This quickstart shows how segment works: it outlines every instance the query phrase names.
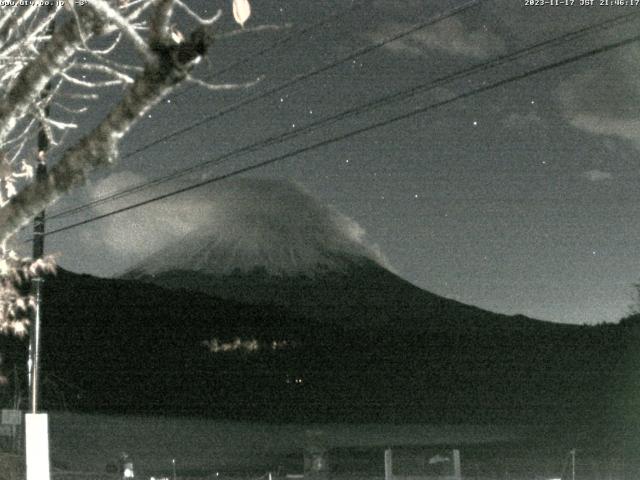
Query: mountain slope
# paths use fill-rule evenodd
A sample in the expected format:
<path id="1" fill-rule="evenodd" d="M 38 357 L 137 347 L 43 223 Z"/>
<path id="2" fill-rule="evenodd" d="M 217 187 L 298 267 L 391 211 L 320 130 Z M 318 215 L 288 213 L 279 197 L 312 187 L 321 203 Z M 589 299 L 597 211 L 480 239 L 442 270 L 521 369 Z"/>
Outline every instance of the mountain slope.
<path id="1" fill-rule="evenodd" d="M 466 423 L 556 423 L 569 430 L 585 425 L 634 418 L 638 409 L 636 369 L 640 340 L 634 329 L 619 326 L 573 327 L 521 319 L 517 322 L 527 328 L 502 328 L 511 322 L 499 316 L 485 323 L 485 328 L 459 328 L 445 322 L 418 332 L 386 327 L 344 328 L 344 322 L 315 321 L 274 306 L 252 306 L 182 289 L 173 290 L 133 280 L 103 279 L 61 271 L 57 277 L 48 279 L 45 285 L 42 357 L 43 408 L 128 413 L 177 414 L 272 421 L 389 422 Z M 254 341 L 258 349 L 212 350 L 213 340 L 232 344 L 235 338 Z M 18 369 L 25 351 L 15 347 L 13 358 L 6 348 L 10 339 L 1 338 L 5 369 L 12 370 L 12 359 Z"/>
<path id="2" fill-rule="evenodd" d="M 198 228 L 185 234 L 181 239 L 150 255 L 125 274 L 122 278 L 141 280 L 174 289 L 185 289 L 253 305 L 277 305 L 298 316 L 323 322 L 336 321 L 346 328 L 390 328 L 406 332 L 417 332 L 435 328 L 488 328 L 487 323 L 499 322 L 491 328 L 528 328 L 532 323 L 524 318 L 501 316 L 435 295 L 412 285 L 389 270 L 383 257 L 376 248 L 365 241 L 362 229 L 353 221 L 333 210 L 320 204 L 298 187 L 284 181 L 243 179 L 207 193 L 211 203 L 211 213 Z"/>
<path id="3" fill-rule="evenodd" d="M 441 328 L 454 329 L 519 329 L 535 329 L 535 325 L 542 322 L 520 316 L 511 317 L 497 314 L 442 297 L 418 288 L 368 258 L 343 258 L 338 270 L 318 269 L 311 275 L 271 275 L 263 268 L 255 268 L 250 271 L 237 270 L 229 274 L 221 275 L 197 271 L 171 270 L 150 275 L 139 269 L 128 274 L 125 278 L 135 279 L 174 289 L 186 289 L 254 305 L 276 305 L 304 318 L 322 321 L 339 321 L 345 328 L 362 329 L 384 327 L 407 333 Z"/>
<path id="4" fill-rule="evenodd" d="M 300 187 L 287 181 L 243 178 L 223 183 L 204 191 L 205 214 L 193 214 L 201 216 L 199 226 L 186 234 L 178 241 L 148 256 L 132 271 L 152 275 L 164 271 L 181 269 L 219 275 L 228 275 L 238 270 L 247 272 L 259 266 L 272 275 L 311 275 L 317 270 L 341 270 L 344 257 L 355 258 L 365 257 L 380 262 L 385 262 L 376 247 L 368 245 L 364 239 L 364 231 L 357 223 L 331 208 L 320 204 Z"/>
<path id="5" fill-rule="evenodd" d="M 62 271 L 46 281 L 43 332 L 43 401 L 49 408 L 64 405 L 79 409 L 115 412 L 175 413 L 276 421 L 370 421 L 452 423 L 558 423 L 570 429 L 583 424 L 632 418 L 638 409 L 635 369 L 640 336 L 626 326 L 582 327 L 501 315 L 449 300 L 415 287 L 387 269 L 381 257 L 363 241 L 356 224 L 330 210 L 319 207 L 294 187 L 275 183 L 249 185 L 217 196 L 214 216 L 180 242 L 150 256 L 122 279 L 104 279 Z M 22 358 L 17 347 L 14 365 Z"/>

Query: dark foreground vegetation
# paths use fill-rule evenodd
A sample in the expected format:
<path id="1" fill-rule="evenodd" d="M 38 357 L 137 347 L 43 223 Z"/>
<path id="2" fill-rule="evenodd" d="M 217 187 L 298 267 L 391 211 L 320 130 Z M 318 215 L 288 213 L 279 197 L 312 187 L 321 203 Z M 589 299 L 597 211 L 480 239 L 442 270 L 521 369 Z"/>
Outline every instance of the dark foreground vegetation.
<path id="1" fill-rule="evenodd" d="M 349 318 L 311 318 L 302 311 L 275 305 L 255 305 L 188 290 L 170 289 L 135 280 L 100 279 L 61 271 L 58 276 L 47 280 L 44 307 L 42 403 L 46 409 L 96 412 L 189 415 L 274 422 L 337 422 L 537 424 L 548 425 L 553 435 L 569 436 L 587 443 L 611 445 L 631 436 L 639 421 L 640 324 L 634 316 L 617 325 L 573 326 L 538 321 L 522 317 L 508 317 L 457 304 L 451 311 L 445 301 L 422 322 L 402 323 L 402 318 L 389 318 L 366 325 L 361 321 L 349 323 Z M 24 358 L 24 341 L 4 337 L 5 374 L 11 381 L 4 389 L 7 402 L 14 392 L 14 379 L 23 382 L 20 373 Z M 225 353 L 221 345 L 237 338 L 250 342 Z"/>

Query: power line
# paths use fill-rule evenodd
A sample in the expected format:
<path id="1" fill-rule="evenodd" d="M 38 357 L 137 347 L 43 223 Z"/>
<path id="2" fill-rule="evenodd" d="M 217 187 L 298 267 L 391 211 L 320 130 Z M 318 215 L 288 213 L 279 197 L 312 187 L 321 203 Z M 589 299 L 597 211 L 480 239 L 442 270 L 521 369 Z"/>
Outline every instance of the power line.
<path id="1" fill-rule="evenodd" d="M 409 98 L 418 94 L 427 92 L 452 81 L 457 80 L 491 69 L 533 53 L 538 52 L 561 43 L 575 40 L 593 32 L 609 28 L 620 23 L 627 22 L 640 15 L 640 11 L 619 16 L 596 24 L 587 26 L 551 39 L 544 40 L 511 53 L 499 56 L 490 61 L 478 64 L 439 78 L 427 83 L 422 84 L 390 94 L 351 108 L 332 116 L 326 117 L 295 130 L 275 135 L 189 167 L 175 171 L 169 174 L 127 188 L 80 206 L 69 209 L 49 217 L 49 219 L 67 216 L 77 213 L 91 207 L 132 194 L 151 187 L 183 176 L 200 169 L 217 164 L 246 152 L 252 151 L 291 139 L 337 122 L 354 115 L 363 113 L 373 109 Z"/>
<path id="2" fill-rule="evenodd" d="M 374 43 L 358 49 L 330 63 L 296 76 L 262 93 L 251 96 L 185 127 L 163 136 L 127 153 L 122 156 L 123 160 L 129 158 L 165 141 L 182 135 L 204 124 L 217 119 L 242 107 L 259 100 L 288 87 L 331 69 L 341 64 L 359 57 L 399 39 L 432 25 L 457 15 L 478 4 L 480 0 L 472 0 L 467 2 L 428 19 L 409 28 Z M 56 214 L 50 215 L 49 220 L 77 212 L 77 208 L 83 209 L 86 207 L 76 207 Z M 137 187 L 133 186 L 127 191 L 137 191 Z M 121 195 L 117 193 L 110 196 L 114 199 Z M 86 206 L 94 206 L 93 202 Z M 101 199 L 95 201 L 101 204 Z"/>
<path id="3" fill-rule="evenodd" d="M 605 45 L 571 57 L 538 67 L 533 68 L 517 75 L 476 88 L 442 101 L 412 110 L 403 114 L 324 140 L 315 143 L 252 165 L 193 184 L 125 207 L 47 232 L 46 235 L 52 235 L 84 225 L 174 196 L 191 190 L 270 165 L 275 163 L 346 139 L 378 128 L 386 126 L 469 97 L 492 90 L 510 83 L 522 80 L 528 77 L 571 64 L 584 59 L 608 52 L 631 44 L 640 40 L 640 34 L 627 39 Z"/>
<path id="4" fill-rule="evenodd" d="M 401 32 L 374 43 L 358 49 L 351 53 L 337 59 L 330 63 L 298 75 L 261 93 L 256 94 L 233 104 L 188 126 L 166 135 L 124 154 L 122 158 L 126 159 L 167 140 L 174 138 L 202 125 L 217 119 L 242 107 L 280 91 L 295 84 L 313 77 L 331 69 L 341 64 L 359 57 L 424 28 L 457 15 L 478 4 L 480 0 L 471 0 L 461 5 L 453 8 L 426 21 L 415 25 Z"/>
<path id="5" fill-rule="evenodd" d="M 350 6 L 331 14 L 316 22 L 301 28 L 279 39 L 266 47 L 259 50 L 235 62 L 207 77 L 208 80 L 219 76 L 233 69 L 282 46 L 292 40 L 327 24 L 336 18 L 341 17 L 366 5 L 366 2 L 362 1 L 354 1 Z M 173 137 L 165 136 L 155 140 L 149 144 L 145 145 L 138 150 L 124 154 L 122 158 L 126 159 L 163 141 Z M 50 215 L 48 219 L 53 219 L 68 215 L 76 212 L 76 208 Z M 198 85 L 191 85 L 173 95 L 175 97 L 183 95 Z M 192 128 L 189 128 L 177 134 L 179 135 L 185 133 Z M 84 209 L 86 207 L 81 207 L 80 210 Z"/>

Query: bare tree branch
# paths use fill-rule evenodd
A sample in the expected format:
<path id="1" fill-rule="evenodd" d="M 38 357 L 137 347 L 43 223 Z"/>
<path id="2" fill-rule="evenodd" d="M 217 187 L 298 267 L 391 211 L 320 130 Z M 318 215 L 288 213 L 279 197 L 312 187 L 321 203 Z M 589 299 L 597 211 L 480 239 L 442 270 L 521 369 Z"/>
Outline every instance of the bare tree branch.
<path id="1" fill-rule="evenodd" d="M 146 62 L 152 61 L 152 54 L 145 40 L 140 36 L 132 25 L 131 22 L 124 18 L 118 11 L 114 9 L 106 2 L 102 0 L 92 0 L 92 6 L 110 23 L 114 23 L 120 30 L 120 31 L 130 39 L 135 48 L 145 61 Z"/>
<path id="2" fill-rule="evenodd" d="M 222 15 L 222 11 L 218 10 L 215 15 L 207 19 L 202 17 L 197 14 L 192 10 L 184 3 L 180 0 L 175 0 L 177 5 L 191 17 L 197 21 L 201 25 L 211 25 L 218 21 Z"/>
<path id="3" fill-rule="evenodd" d="M 156 5 L 151 20 L 149 42 L 152 48 L 156 48 L 156 45 L 166 42 L 170 39 L 170 21 L 174 4 L 174 0 L 155 0 Z"/>
<path id="4" fill-rule="evenodd" d="M 71 189 L 85 182 L 87 174 L 95 168 L 113 163 L 117 159 L 118 145 L 120 140 L 142 115 L 187 77 L 189 72 L 206 50 L 212 38 L 201 28 L 194 31 L 189 40 L 179 45 L 165 46 L 157 46 L 154 52 L 158 60 L 148 65 L 142 73 L 126 91 L 122 100 L 108 115 L 103 122 L 77 144 L 68 150 L 50 172 L 46 179 L 32 183 L 11 199 L 8 205 L 0 210 L 0 240 L 9 237 L 49 204 Z"/>
<path id="5" fill-rule="evenodd" d="M 120 141 L 144 114 L 183 81 L 190 81 L 211 91 L 250 87 L 259 81 L 213 85 L 191 77 L 190 72 L 204 56 L 213 39 L 213 28 L 221 13 L 208 17 L 202 16 L 180 0 L 92 0 L 81 7 L 66 1 L 67 12 L 60 14 L 60 9 L 40 9 L 36 1 L 27 8 L 7 8 L 0 13 L 0 332 L 25 333 L 33 298 L 22 294 L 19 283 L 55 266 L 53 259 L 32 260 L 18 257 L 7 245 L 16 231 L 58 198 L 84 182 L 92 170 L 112 164 L 117 160 Z M 85 125 L 75 117 L 88 110 L 87 101 L 98 99 L 97 87 L 116 90 L 120 99 L 99 124 L 71 146 L 67 145 L 69 132 Z M 44 145 L 57 143 L 58 160 L 47 175 L 32 180 L 35 162 L 45 162 L 47 153 Z M 139 64 L 128 65 L 109 57 L 120 48 L 130 46 L 140 55 Z M 186 13 L 181 19 L 196 24 L 190 35 L 182 35 L 172 21 L 174 7 Z M 234 17 L 242 26 L 250 14 L 249 0 L 232 0 Z M 26 159 L 21 156 L 34 141 L 37 134 L 38 158 Z M 232 36 L 238 33 L 282 28 L 269 25 L 226 34 Z M 51 21 L 55 18 L 63 22 L 53 30 Z M 79 88 L 91 89 L 84 94 Z"/>
<path id="6" fill-rule="evenodd" d="M 262 77 L 258 77 L 256 80 L 248 82 L 242 83 L 216 84 L 209 83 L 197 78 L 192 77 L 188 75 L 187 81 L 212 91 L 216 91 L 231 90 L 247 88 L 253 87 L 263 79 Z"/>
<path id="7" fill-rule="evenodd" d="M 6 10 L 9 13 L 4 15 L 0 24 L 0 45 L 3 45 L 15 31 L 29 19 L 33 15 L 37 12 L 39 6 L 35 3 L 27 8 L 21 8 L 15 7 Z"/>
<path id="8" fill-rule="evenodd" d="M 113 67 L 98 63 L 76 63 L 69 68 L 69 71 L 73 69 L 82 70 L 112 77 L 118 80 L 122 83 L 133 83 L 134 79 L 130 76 L 121 72 Z"/>
<path id="9" fill-rule="evenodd" d="M 83 79 L 79 79 L 65 72 L 61 72 L 61 77 L 65 80 L 74 85 L 79 86 L 90 89 L 111 87 L 124 84 L 122 83 L 133 83 L 131 82 L 125 82 L 121 79 L 101 81 L 90 81 Z"/>
<path id="10" fill-rule="evenodd" d="M 48 81 L 56 74 L 60 72 L 81 42 L 82 35 L 77 24 L 69 20 L 63 27 L 54 33 L 50 41 L 45 44 L 42 51 L 35 60 L 25 67 L 16 78 L 8 92 L 0 100 L 0 146 L 15 126 L 19 118 L 25 114 L 29 107 L 40 94 Z M 87 30 L 96 33 L 102 32 L 105 26 L 91 8 L 83 9 L 82 18 Z"/>
<path id="11" fill-rule="evenodd" d="M 29 30 L 29 33 L 19 41 L 8 47 L 3 48 L 0 54 L 0 58 L 6 59 L 12 56 L 14 51 L 24 49 L 25 47 L 33 49 L 37 54 L 37 50 L 34 46 L 40 41 L 48 40 L 49 36 L 40 36 L 43 31 L 48 28 L 49 24 L 57 14 L 58 10 L 55 10 L 46 17 L 34 28 Z"/>

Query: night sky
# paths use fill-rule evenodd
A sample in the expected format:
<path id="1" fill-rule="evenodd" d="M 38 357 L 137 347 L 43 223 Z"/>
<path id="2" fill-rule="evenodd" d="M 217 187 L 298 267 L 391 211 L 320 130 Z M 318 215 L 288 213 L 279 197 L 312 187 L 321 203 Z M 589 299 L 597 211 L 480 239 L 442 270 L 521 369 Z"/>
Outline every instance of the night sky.
<path id="1" fill-rule="evenodd" d="M 640 268 L 640 206 L 638 152 L 640 148 L 640 44 L 634 43 L 486 91 L 251 172 L 249 176 L 289 179 L 358 223 L 400 276 L 429 291 L 494 311 L 570 323 L 614 321 L 628 313 Z M 529 46 L 621 15 L 636 14 L 627 21 L 455 81 L 446 81 L 426 93 L 345 119 L 288 142 L 243 155 L 139 196 L 100 206 L 75 217 L 49 221 L 48 228 L 53 229 L 161 192 L 268 158 L 459 95 L 521 73 L 638 34 L 640 6 L 566 6 L 526 6 L 524 0 L 484 0 L 464 12 L 352 60 L 122 160 L 112 172 L 95 172 L 88 186 L 50 209 L 51 214 L 119 189 L 225 153 L 272 135 L 299 129 L 305 124 L 404 89 L 427 83 Z M 123 155 L 242 100 L 419 23 L 462 2 L 374 0 L 350 11 L 351 2 L 319 0 L 253 0 L 253 15 L 245 27 L 292 23 L 292 29 L 245 34 L 219 40 L 197 72 L 202 79 L 296 31 L 344 9 L 344 14 L 210 80 L 214 82 L 246 82 L 265 76 L 255 88 L 221 93 L 184 87 L 155 108 L 127 137 L 121 149 Z M 199 206 L 186 195 L 49 237 L 46 251 L 59 253 L 62 267 L 106 276 L 120 273 L 197 221 Z M 221 31 L 236 29 L 230 17 L 230 3 L 209 2 L 194 2 L 200 11 L 225 8 Z M 105 91 L 98 110 L 107 108 L 120 91 Z M 94 113 L 83 120 L 87 127 L 99 117 Z"/>

